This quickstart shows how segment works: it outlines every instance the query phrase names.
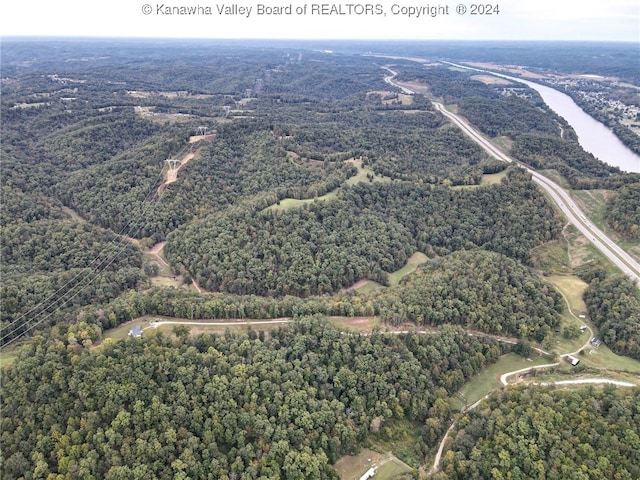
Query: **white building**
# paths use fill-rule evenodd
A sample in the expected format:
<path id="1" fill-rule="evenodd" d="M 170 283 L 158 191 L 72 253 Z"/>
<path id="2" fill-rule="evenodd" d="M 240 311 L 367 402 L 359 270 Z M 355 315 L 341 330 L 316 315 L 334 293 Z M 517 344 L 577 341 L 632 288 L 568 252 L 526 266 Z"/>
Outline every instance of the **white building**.
<path id="1" fill-rule="evenodd" d="M 367 480 L 375 476 L 376 472 L 376 468 L 375 467 L 371 467 L 366 473 L 361 476 L 359 480 Z"/>

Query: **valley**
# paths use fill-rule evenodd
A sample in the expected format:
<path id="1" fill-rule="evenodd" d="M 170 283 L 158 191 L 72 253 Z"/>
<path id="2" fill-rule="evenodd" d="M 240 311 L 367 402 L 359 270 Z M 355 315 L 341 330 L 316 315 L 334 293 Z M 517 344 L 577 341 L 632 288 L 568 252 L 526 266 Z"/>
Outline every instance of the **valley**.
<path id="1" fill-rule="evenodd" d="M 483 52 L 405 43 L 388 52 L 314 49 L 305 45 L 181 44 L 119 40 L 112 43 L 6 42 L 2 59 L 2 235 L 0 344 L 2 433 L 0 471 L 3 478 L 90 478 L 351 479 L 377 467 L 376 478 L 485 478 L 520 471 L 523 479 L 545 470 L 563 479 L 570 468 L 596 471 L 599 478 L 634 478 L 640 471 L 633 452 L 640 385 L 640 312 L 637 204 L 640 176 L 605 164 L 582 149 L 571 125 L 547 107 L 535 90 L 454 66 L 465 64 L 500 70 L 500 65 L 522 65 L 508 74 L 588 82 L 588 72 L 560 71 L 549 49 L 548 70 L 528 65 L 518 48 L 503 51 L 501 61 L 472 61 Z M 627 50 L 611 45 L 619 55 L 620 83 L 636 81 L 624 73 Z M 571 438 L 576 448 L 567 449 L 555 431 Z M 82 64 L 67 61 L 70 56 L 92 59 Z M 522 411 L 525 424 L 509 411 Z"/>

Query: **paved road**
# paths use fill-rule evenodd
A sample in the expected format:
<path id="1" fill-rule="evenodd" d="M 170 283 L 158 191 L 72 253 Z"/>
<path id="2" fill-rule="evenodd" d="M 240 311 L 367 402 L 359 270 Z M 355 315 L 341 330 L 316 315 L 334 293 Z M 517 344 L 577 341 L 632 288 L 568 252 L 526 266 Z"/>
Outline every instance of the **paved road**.
<path id="1" fill-rule="evenodd" d="M 567 191 L 551 180 L 517 161 L 503 153 L 501 150 L 472 127 L 463 119 L 448 110 L 439 102 L 432 102 L 436 109 L 455 124 L 467 135 L 491 155 L 499 160 L 510 163 L 515 163 L 523 167 L 532 175 L 533 181 L 546 191 L 570 222 L 597 248 L 614 264 L 640 287 L 640 264 L 608 237 L 603 232 L 588 221 L 584 213 L 574 203 Z M 393 81 L 397 73 L 387 67 L 383 67 L 391 74 L 383 80 L 391 85 L 401 89 L 405 93 L 415 93 L 415 92 Z"/>
<path id="2" fill-rule="evenodd" d="M 492 156 L 499 160 L 520 165 L 528 171 L 532 176 L 533 181 L 546 191 L 571 223 L 584 235 L 611 261 L 634 281 L 640 289 L 640 265 L 615 243 L 596 227 L 589 222 L 584 214 L 575 204 L 567 192 L 553 181 L 520 163 L 505 154 L 462 119 L 453 113 L 446 110 L 440 102 L 432 102 L 435 108 L 455 124 L 466 134 Z M 608 379 L 578 379 L 544 383 L 542 385 L 554 384 L 558 385 L 575 384 L 599 384 L 604 383 L 627 387 L 635 387 L 635 384 Z M 438 471 L 445 443 L 456 423 L 452 423 L 441 442 L 432 467 L 430 473 Z M 500 375 L 502 385 L 507 385 L 507 378 L 515 374 L 522 373 L 535 369 L 542 369 L 557 366 L 560 362 L 530 367 Z M 392 75 L 384 77 L 385 82 L 402 89 L 403 93 L 416 93 L 392 81 L 396 74 L 393 70 L 383 67 Z M 483 399 L 470 406 L 465 410 L 474 409 Z M 563 357 L 571 354 L 564 354 L 560 357 Z"/>
<path id="3" fill-rule="evenodd" d="M 537 172 L 521 164 L 505 154 L 462 119 L 453 113 L 448 111 L 441 103 L 433 102 L 435 108 L 460 128 L 466 134 L 492 156 L 502 161 L 519 164 L 531 174 L 533 179 L 541 188 L 545 190 L 567 218 L 580 232 L 614 264 L 638 285 L 640 281 L 640 264 L 595 226 L 587 220 L 586 216 L 577 206 L 571 198 L 567 191 L 551 180 Z"/>

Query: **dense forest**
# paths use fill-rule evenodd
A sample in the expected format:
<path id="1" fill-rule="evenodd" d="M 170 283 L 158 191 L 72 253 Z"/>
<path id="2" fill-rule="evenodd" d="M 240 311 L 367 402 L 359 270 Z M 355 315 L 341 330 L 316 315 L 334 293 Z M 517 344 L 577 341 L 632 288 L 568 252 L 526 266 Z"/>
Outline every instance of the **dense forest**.
<path id="1" fill-rule="evenodd" d="M 531 478 L 592 480 L 601 479 L 634 479 L 640 477 L 640 465 L 637 458 L 640 443 L 637 416 L 640 406 L 640 390 L 618 391 L 613 387 L 569 389 L 543 388 L 537 386 L 512 387 L 493 394 L 477 408 L 466 413 L 458 420 L 453 443 L 443 457 L 442 472 L 433 477 L 440 479 L 520 479 Z"/>
<path id="2" fill-rule="evenodd" d="M 640 360 L 640 297 L 637 286 L 624 276 L 618 275 L 601 280 L 594 279 L 585 293 L 584 298 L 591 317 L 600 330 L 603 340 L 614 351 L 622 355 L 627 355 Z"/>
<path id="3" fill-rule="evenodd" d="M 165 251 L 172 264 L 181 265 L 206 289 L 242 294 L 308 295 L 336 291 L 366 277 L 386 285 L 386 274 L 400 268 L 415 250 L 444 254 L 460 249 L 479 246 L 525 261 L 531 248 L 554 237 L 559 232 L 551 208 L 537 193 L 524 174 L 513 171 L 504 185 L 465 191 L 400 183 L 358 185 L 341 193 L 336 200 L 317 202 L 302 208 L 279 213 L 269 211 L 257 214 L 249 210 L 209 217 L 171 233 Z"/>
<path id="4" fill-rule="evenodd" d="M 479 372 L 519 346 L 496 338 L 508 336 L 545 345 L 560 328 L 565 300 L 532 266 L 533 250 L 561 237 L 562 221 L 552 205 L 523 169 L 492 159 L 432 106 L 431 100 L 445 101 L 488 136 L 499 137 L 511 154 L 535 168 L 556 170 L 572 187 L 614 189 L 608 208 L 610 226 L 631 240 L 637 237 L 637 177 L 606 166 L 579 148 L 573 130 L 526 87 L 485 83 L 440 61 L 424 64 L 361 54 L 395 48 L 397 54 L 463 61 L 495 55 L 494 60 L 518 64 L 518 48 L 487 43 L 487 52 L 455 42 L 449 45 L 343 44 L 330 51 L 326 45 L 127 41 L 3 41 L 1 114 L 0 335 L 2 378 L 0 385 L 0 477 L 10 479 L 51 478 L 140 479 L 158 478 L 289 479 L 338 478 L 332 464 L 365 445 L 388 439 L 396 429 L 409 432 L 413 471 L 433 454 L 457 410 L 454 394 Z M 584 270 L 590 284 L 584 299 L 605 343 L 616 352 L 638 358 L 638 291 L 631 283 L 598 270 Z M 444 473 L 488 478 L 505 468 L 556 471 L 560 456 L 537 457 L 534 465 L 505 462 L 505 434 L 485 444 L 475 436 L 490 436 L 480 418 L 461 425 L 459 452 L 444 459 Z M 145 331 L 143 337 L 115 341 L 107 330 L 147 315 L 188 319 L 291 319 L 290 326 L 238 333 L 192 335 L 187 326 Z M 471 415 L 499 415 L 501 401 L 514 411 L 541 410 L 548 429 L 563 433 L 550 409 L 568 405 L 560 394 L 544 391 L 511 398 L 498 398 Z M 597 422 L 597 442 L 583 464 L 607 478 L 618 459 L 621 478 L 639 473 L 622 448 Z M 578 395 L 596 399 L 605 425 L 625 425 L 624 437 L 632 447 L 637 443 L 627 414 L 633 400 L 584 389 Z M 592 59 L 590 65 L 635 82 L 625 49 L 613 44 L 606 52 L 613 60 Z M 359 334 L 329 326 L 325 316 L 374 317 L 386 326 Z M 394 67 L 400 80 L 421 82 L 427 94 L 405 95 L 385 81 L 385 67 Z M 568 47 L 533 48 L 532 68 L 542 68 L 548 50 L 556 53 L 547 66 L 561 65 Z M 578 71 L 587 51 L 578 45 L 566 71 Z M 425 259 L 408 274 L 401 274 L 415 255 Z M 543 437 L 533 437 L 527 451 L 545 448 Z M 166 159 L 181 164 L 172 182 Z M 405 328 L 423 333 L 391 334 L 383 330 Z M 607 442 L 615 444 L 609 455 L 600 452 Z"/>
<path id="5" fill-rule="evenodd" d="M 415 449 L 429 448 L 443 432 L 451 412 L 447 399 L 468 377 L 499 358 L 503 348 L 496 341 L 469 337 L 462 329 L 450 327 L 435 335 L 345 335 L 320 320 L 306 319 L 286 328 L 272 331 L 269 338 L 253 331 L 243 335 L 201 336 L 193 340 L 173 340 L 160 334 L 145 339 L 120 342 L 81 352 L 60 344 L 34 344 L 23 352 L 20 361 L 4 370 L 2 386 L 2 479 L 45 478 L 53 472 L 65 478 L 144 479 L 153 478 L 270 479 L 318 479 L 337 478 L 330 465 L 345 453 L 355 453 L 358 443 L 396 419 L 414 421 L 423 433 Z"/>
<path id="6" fill-rule="evenodd" d="M 583 189 L 603 188 L 616 189 L 627 183 L 638 181 L 638 175 L 621 174 L 620 169 L 604 164 L 579 146 L 576 133 L 566 121 L 547 106 L 537 92 L 521 84 L 511 83 L 487 84 L 480 80 L 476 71 L 467 71 L 440 65 L 426 68 L 404 67 L 399 78 L 406 81 L 416 80 L 429 85 L 429 91 L 447 104 L 457 104 L 460 113 L 484 133 L 492 137 L 507 137 L 510 142 L 509 153 L 515 158 L 537 169 L 556 169 L 568 182 L 572 188 Z"/>
<path id="7" fill-rule="evenodd" d="M 509 258 L 492 252 L 469 250 L 435 258 L 419 268 L 417 272 L 403 280 L 400 285 L 388 289 L 376 296 L 373 302 L 381 317 L 393 323 L 409 320 L 418 324 L 440 325 L 445 324 L 457 324 L 489 333 L 535 339 L 542 342 L 557 326 L 562 303 L 560 296 L 550 285 L 544 283 L 520 263 Z"/>
<path id="8" fill-rule="evenodd" d="M 397 325 L 408 321 L 420 325 L 438 326 L 448 324 L 456 324 L 482 332 L 534 339 L 542 342 L 558 325 L 562 302 L 557 292 L 517 261 L 496 253 L 476 249 L 434 258 L 398 285 L 369 293 L 349 291 L 331 296 L 313 296 L 302 298 L 291 295 L 280 297 L 266 297 L 255 295 L 212 294 L 200 295 L 195 292 L 154 288 L 143 292 L 130 291 L 97 310 L 89 307 L 83 310 L 81 316 L 85 325 L 97 325 L 99 331 L 113 327 L 130 319 L 150 315 L 197 319 L 271 319 L 318 314 L 330 316 L 378 316 L 390 324 Z"/>
<path id="9" fill-rule="evenodd" d="M 632 240 L 640 240 L 640 183 L 634 183 L 625 186 L 619 189 L 616 196 L 612 197 L 607 203 L 607 222 L 615 231 Z"/>

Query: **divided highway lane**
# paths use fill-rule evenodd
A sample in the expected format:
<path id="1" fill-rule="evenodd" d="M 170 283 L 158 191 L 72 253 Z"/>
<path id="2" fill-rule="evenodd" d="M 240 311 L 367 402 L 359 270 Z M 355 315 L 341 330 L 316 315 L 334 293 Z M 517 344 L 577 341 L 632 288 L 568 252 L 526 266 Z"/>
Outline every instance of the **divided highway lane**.
<path id="1" fill-rule="evenodd" d="M 515 163 L 526 169 L 531 174 L 533 179 L 541 188 L 545 190 L 571 223 L 597 248 L 615 265 L 635 282 L 637 287 L 640 288 L 640 264 L 601 231 L 587 220 L 585 215 L 575 204 L 568 193 L 556 183 L 510 157 L 505 154 L 473 128 L 464 120 L 448 110 L 440 102 L 432 102 L 436 109 L 461 129 L 467 135 L 491 155 L 499 160 L 510 163 Z M 415 92 L 401 85 L 393 80 L 398 73 L 387 67 L 382 67 L 391 74 L 385 77 L 384 81 L 408 94 L 414 94 Z"/>
<path id="2" fill-rule="evenodd" d="M 571 223 L 614 264 L 637 284 L 640 282 L 640 264 L 601 231 L 587 220 L 585 215 L 577 206 L 566 191 L 553 181 L 516 161 L 502 152 L 494 145 L 486 139 L 461 118 L 445 109 L 443 105 L 437 102 L 433 102 L 436 109 L 448 118 L 491 155 L 502 161 L 519 164 L 531 174 L 534 182 L 546 191 Z"/>

